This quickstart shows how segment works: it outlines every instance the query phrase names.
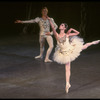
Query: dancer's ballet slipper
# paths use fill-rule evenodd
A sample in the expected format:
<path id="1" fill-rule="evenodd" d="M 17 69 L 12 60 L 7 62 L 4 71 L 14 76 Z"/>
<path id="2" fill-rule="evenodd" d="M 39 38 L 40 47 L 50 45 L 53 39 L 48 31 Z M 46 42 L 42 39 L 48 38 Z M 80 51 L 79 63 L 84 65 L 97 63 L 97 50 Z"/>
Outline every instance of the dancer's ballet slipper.
<path id="1" fill-rule="evenodd" d="M 68 83 L 67 85 L 66 83 L 66 88 L 65 89 L 67 94 L 69 92 L 69 88 L 72 86 Z"/>
<path id="2" fill-rule="evenodd" d="M 95 41 L 91 42 L 94 44 L 98 44 L 100 41 L 100 40 Z"/>
<path id="3" fill-rule="evenodd" d="M 35 59 L 42 58 L 44 58 L 40 55 L 38 56 L 36 56 Z"/>
<path id="4" fill-rule="evenodd" d="M 44 62 L 51 62 L 53 61 L 49 59 L 45 59 Z"/>

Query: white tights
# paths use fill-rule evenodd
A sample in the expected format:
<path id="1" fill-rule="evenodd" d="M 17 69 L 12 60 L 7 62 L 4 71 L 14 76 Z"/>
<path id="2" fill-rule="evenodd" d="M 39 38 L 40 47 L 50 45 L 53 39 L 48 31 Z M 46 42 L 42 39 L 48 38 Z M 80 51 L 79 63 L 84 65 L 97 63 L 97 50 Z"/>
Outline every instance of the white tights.
<path id="1" fill-rule="evenodd" d="M 46 39 L 49 46 L 48 50 L 47 51 L 45 59 L 49 59 L 49 57 L 51 53 L 54 46 L 53 45 L 53 40 L 52 36 L 50 36 L 44 37 L 40 36 L 40 41 L 39 39 L 40 45 L 40 56 L 43 56 L 44 48 L 45 43 L 45 39 Z"/>
<path id="2" fill-rule="evenodd" d="M 97 44 L 100 42 L 100 40 L 95 40 L 97 41 L 94 41 L 87 43 L 83 45 L 83 49 L 81 50 L 84 50 L 88 48 L 89 46 Z"/>

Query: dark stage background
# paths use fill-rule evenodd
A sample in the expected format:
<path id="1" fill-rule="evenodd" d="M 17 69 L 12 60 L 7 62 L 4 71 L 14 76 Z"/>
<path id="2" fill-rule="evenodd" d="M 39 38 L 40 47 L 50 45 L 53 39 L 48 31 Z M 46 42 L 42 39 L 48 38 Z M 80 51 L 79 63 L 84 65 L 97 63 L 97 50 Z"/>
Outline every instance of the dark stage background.
<path id="1" fill-rule="evenodd" d="M 67 23 L 69 26 L 69 28 L 74 28 L 80 31 L 81 32 L 80 35 L 82 37 L 86 40 L 84 41 L 91 41 L 96 39 L 100 39 L 99 25 L 100 23 L 100 2 L 83 2 L 79 1 L 75 2 L 74 1 L 70 2 L 50 2 L 43 1 L 45 2 L 36 1 L 35 2 L 29 1 L 31 2 L 25 1 L 22 2 L 18 1 L 11 1 L 9 2 L 5 1 L 3 2 L 4 1 L 0 2 L 0 38 L 3 39 L 9 37 L 17 37 L 28 36 L 32 37 L 38 41 L 39 32 L 39 28 L 38 24 L 16 24 L 13 22 L 17 19 L 24 20 L 35 18 L 39 16 L 40 18 L 41 14 L 41 8 L 45 6 L 47 7 L 49 11 L 48 15 L 54 19 L 58 26 L 63 22 Z M 59 29 L 56 30 L 59 32 Z"/>
<path id="2" fill-rule="evenodd" d="M 80 32 L 79 36 L 83 37 L 85 41 L 86 42 L 90 42 L 95 40 L 100 39 L 100 31 L 99 33 L 100 27 L 100 19 L 100 2 L 83 2 L 75 1 L 67 2 L 69 1 L 63 2 L 50 2 L 43 1 L 45 2 L 36 1 L 38 2 L 26 1 L 12 1 L 6 2 L 8 1 L 4 1 L 0 2 L 0 98 L 3 99 L 9 98 L 16 99 L 16 98 L 21 99 L 19 98 L 26 99 L 31 98 L 35 99 L 44 98 L 42 99 L 48 98 L 52 99 L 53 98 L 80 98 L 78 99 L 87 98 L 100 98 L 100 44 L 89 47 L 87 50 L 82 51 L 80 56 L 71 63 L 71 87 L 68 94 L 65 93 L 66 80 L 65 79 L 65 69 L 64 65 L 58 64 L 56 62 L 48 63 L 44 63 L 45 56 L 48 48 L 48 45 L 46 41 L 43 57 L 43 59 L 35 59 L 34 57 L 38 55 L 39 55 L 40 50 L 39 41 L 39 27 L 37 23 L 31 24 L 16 24 L 14 23 L 16 19 L 25 20 L 34 18 L 42 16 L 41 15 L 41 9 L 44 5 L 45 6 L 47 7 L 49 11 L 48 15 L 54 19 L 58 26 L 63 22 L 67 23 L 69 26 L 69 28 L 74 28 Z M 54 47 L 52 52 L 50 55 L 50 59 L 53 60 L 53 57 L 56 45 L 56 41 L 53 35 L 54 43 Z M 56 30 L 59 32 L 59 29 Z"/>

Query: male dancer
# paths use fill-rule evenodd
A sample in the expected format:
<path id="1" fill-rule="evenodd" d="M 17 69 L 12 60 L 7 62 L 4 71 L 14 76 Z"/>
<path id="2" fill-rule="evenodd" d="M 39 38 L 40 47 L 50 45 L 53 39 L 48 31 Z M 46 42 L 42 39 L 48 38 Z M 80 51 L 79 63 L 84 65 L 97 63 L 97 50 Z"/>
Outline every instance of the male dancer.
<path id="1" fill-rule="evenodd" d="M 42 8 L 41 13 L 42 13 L 42 17 L 38 18 L 40 17 L 38 17 L 34 19 L 28 20 L 26 21 L 16 20 L 15 23 L 38 23 L 40 27 L 39 41 L 40 43 L 40 55 L 35 57 L 37 59 L 38 58 L 42 58 L 43 56 L 45 42 L 45 38 L 46 39 L 49 46 L 48 51 L 47 49 L 46 56 L 44 62 L 51 62 L 53 61 L 49 59 L 50 53 L 52 52 L 53 46 L 53 39 L 51 35 L 53 34 L 53 30 L 51 33 L 50 30 L 50 24 L 48 19 L 47 18 L 48 11 L 47 7 L 43 7 L 45 8 Z M 54 24 L 54 28 L 57 29 L 58 27 L 54 21 L 52 17 L 51 19 L 52 23 Z"/>

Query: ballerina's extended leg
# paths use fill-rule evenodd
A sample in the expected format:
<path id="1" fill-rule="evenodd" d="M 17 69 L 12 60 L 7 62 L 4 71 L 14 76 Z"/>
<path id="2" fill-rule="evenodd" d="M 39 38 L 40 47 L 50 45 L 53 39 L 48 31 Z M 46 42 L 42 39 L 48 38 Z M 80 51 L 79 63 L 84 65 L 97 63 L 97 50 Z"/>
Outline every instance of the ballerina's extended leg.
<path id="1" fill-rule="evenodd" d="M 100 43 L 100 40 L 95 40 L 97 41 L 93 41 L 89 43 L 87 43 L 84 45 L 83 46 L 83 50 L 87 49 L 89 46 L 94 45 Z"/>

